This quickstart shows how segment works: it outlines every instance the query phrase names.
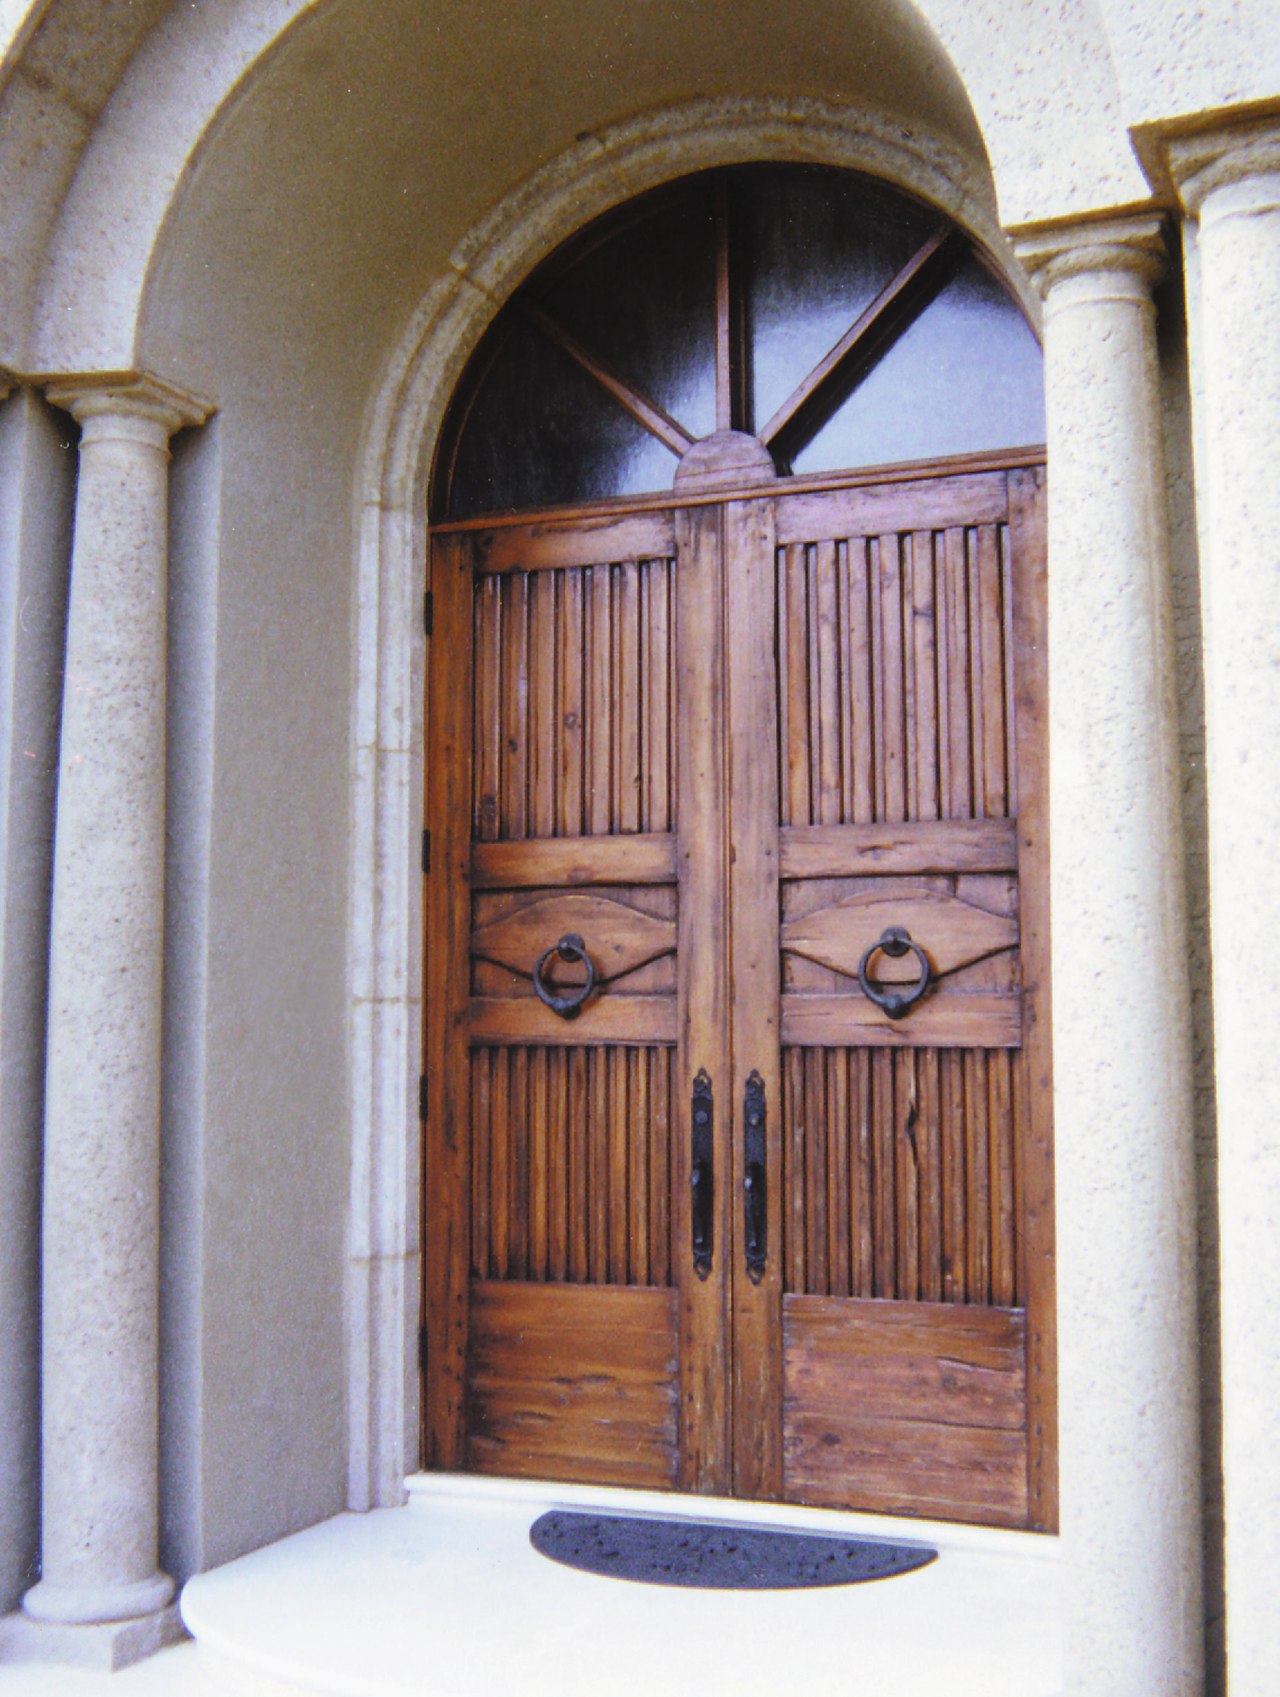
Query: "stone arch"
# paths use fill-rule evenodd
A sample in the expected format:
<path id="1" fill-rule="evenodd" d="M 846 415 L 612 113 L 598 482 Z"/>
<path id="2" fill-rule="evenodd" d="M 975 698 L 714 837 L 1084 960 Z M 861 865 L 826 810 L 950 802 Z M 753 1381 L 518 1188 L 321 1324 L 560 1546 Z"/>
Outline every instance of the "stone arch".
<path id="1" fill-rule="evenodd" d="M 16 39 L 0 104 L 9 110 L 11 144 L 21 148 L 39 126 L 41 144 L 24 163 L 34 215 L 45 226 L 42 240 L 19 244 L 39 259 L 7 283 L 5 309 L 20 341 L 4 355 L 17 368 L 43 372 L 126 368 L 145 360 L 143 319 L 147 289 L 163 245 L 163 228 L 223 126 L 275 56 L 335 10 L 341 0 L 229 0 L 219 8 L 147 6 L 142 34 L 134 16 L 129 57 L 103 46 L 101 76 L 115 80 L 90 86 L 84 60 L 69 70 L 56 58 L 59 36 L 117 30 L 109 14 L 76 0 L 45 0 Z M 1104 22 L 1095 0 L 1075 0 L 1051 15 L 1027 5 L 999 18 L 974 0 L 871 0 L 863 33 L 869 40 L 893 35 L 911 16 L 953 69 L 977 119 L 991 163 L 1003 224 L 1012 225 L 1145 198 L 1146 190 L 1120 117 L 1120 94 Z M 58 104 L 63 121 L 49 127 L 49 100 Z"/>

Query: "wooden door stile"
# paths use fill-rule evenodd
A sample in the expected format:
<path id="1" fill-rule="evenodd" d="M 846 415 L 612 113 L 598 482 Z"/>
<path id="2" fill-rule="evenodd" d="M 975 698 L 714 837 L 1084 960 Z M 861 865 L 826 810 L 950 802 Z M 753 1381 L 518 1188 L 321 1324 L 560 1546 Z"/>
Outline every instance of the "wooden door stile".
<path id="1" fill-rule="evenodd" d="M 466 538 L 438 538 L 432 549 L 432 585 L 436 618 L 428 711 L 432 745 L 427 777 L 427 815 L 433 835 L 432 867 L 425 884 L 426 962 L 426 1036 L 424 1071 L 427 1083 L 423 1189 L 432 1199 L 424 1240 L 424 1320 L 429 1344 L 424 1379 L 424 1446 L 427 1465 L 450 1469 L 463 1465 L 465 1453 L 465 1383 L 471 1243 L 470 1054 L 463 1018 L 468 996 L 470 905 L 468 883 L 472 810 L 471 750 L 473 577 L 471 548 Z"/>
<path id="2" fill-rule="evenodd" d="M 1015 1080 L 1015 1097 L 1020 1096 L 1022 1138 L 1016 1165 L 1022 1191 L 1017 1203 L 1022 1242 L 1032 1244 L 1020 1282 L 1028 1315 L 1028 1494 L 1030 1525 L 1052 1531 L 1058 1525 L 1055 1265 L 1053 1220 L 1052 1049 L 1050 995 L 1047 673 L 1043 615 L 1046 573 L 1044 471 L 1035 467 L 1009 473 L 1010 511 L 1005 579 L 1012 604 L 1012 661 L 1009 672 L 1017 710 L 1008 717 L 1016 726 L 1017 819 L 1021 894 L 1022 980 L 1024 1039 Z"/>
<path id="3" fill-rule="evenodd" d="M 777 691 L 775 658 L 777 574 L 772 500 L 729 503 L 725 511 L 724 542 L 731 629 L 728 651 L 729 792 L 731 796 L 729 882 L 733 1057 L 729 1108 L 733 1116 L 731 1184 L 732 1252 L 734 1490 L 737 1495 L 766 1499 L 780 1497 L 783 1488 L 781 1414 L 782 1152 L 783 1103 L 779 1022 L 780 992 Z M 748 1268 L 745 1224 L 748 1128 L 745 1123 L 750 1080 L 758 1081 L 766 1132 L 764 1170 L 752 1178 L 765 1184 L 765 1263 L 756 1277 Z"/>
<path id="4" fill-rule="evenodd" d="M 676 695 L 681 733 L 678 779 L 677 854 L 680 892 L 677 959 L 678 1050 L 673 1175 L 674 1254 L 680 1299 L 680 1484 L 687 1490 L 722 1493 L 731 1489 L 732 1469 L 727 1338 L 727 1269 L 731 1247 L 729 1135 L 732 1109 L 729 1030 L 730 1010 L 724 944 L 728 935 L 725 713 L 725 632 L 723 513 L 713 506 L 679 512 L 676 522 Z M 705 1071 L 713 1092 L 714 1251 L 709 1275 L 699 1279 L 692 1266 L 690 1104 L 694 1080 Z"/>

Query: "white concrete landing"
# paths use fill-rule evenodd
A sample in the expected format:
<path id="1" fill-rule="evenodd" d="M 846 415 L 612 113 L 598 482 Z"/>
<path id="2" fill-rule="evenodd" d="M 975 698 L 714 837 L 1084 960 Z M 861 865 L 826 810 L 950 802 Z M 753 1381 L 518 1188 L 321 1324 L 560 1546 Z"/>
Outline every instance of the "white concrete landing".
<path id="1" fill-rule="evenodd" d="M 1060 1690 L 1059 1568 L 1056 1540 L 919 1522 L 638 1493 L 433 1475 L 412 1479 L 408 1507 L 339 1517 L 189 1582 L 182 1596 L 183 1617 L 198 1643 L 200 1666 L 217 1691 L 244 1697 L 588 1697 L 787 1697 L 870 1691 L 884 1697 L 1055 1697 Z M 719 1592 L 642 1585 L 580 1574 L 537 1555 L 528 1542 L 528 1526 L 545 1508 L 578 1506 L 900 1537 L 937 1545 L 941 1559 L 916 1573 L 857 1586 L 798 1592 Z"/>

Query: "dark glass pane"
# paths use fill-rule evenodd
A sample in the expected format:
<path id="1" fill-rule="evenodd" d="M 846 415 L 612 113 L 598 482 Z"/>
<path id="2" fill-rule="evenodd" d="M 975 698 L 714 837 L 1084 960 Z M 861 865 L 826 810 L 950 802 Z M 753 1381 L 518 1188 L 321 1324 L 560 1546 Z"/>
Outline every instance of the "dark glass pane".
<path id="1" fill-rule="evenodd" d="M 747 265 L 746 305 L 751 357 L 749 393 L 752 409 L 751 429 L 759 432 L 808 374 L 848 330 L 853 321 L 919 249 L 939 222 L 937 215 L 868 179 L 817 169 L 756 168 L 742 174 L 737 202 Z"/>
<path id="2" fill-rule="evenodd" d="M 551 284 L 534 288 L 552 316 L 605 364 L 675 419 L 695 440 L 715 430 L 715 234 L 711 191 L 705 185 L 672 203 L 646 206 L 640 216 L 626 219 L 618 232 L 592 247 Z"/>
<path id="3" fill-rule="evenodd" d="M 677 462 L 674 454 L 638 423 L 579 366 L 528 322 L 514 315 L 509 332 L 479 386 L 461 433 L 450 490 L 449 517 L 460 517 L 671 488 Z"/>
<path id="4" fill-rule="evenodd" d="M 828 471 L 1042 443 L 1045 438 L 1041 349 L 1022 313 L 995 278 L 972 254 L 916 321 L 890 347 L 808 445 L 793 455 L 792 468 L 797 473 Z"/>

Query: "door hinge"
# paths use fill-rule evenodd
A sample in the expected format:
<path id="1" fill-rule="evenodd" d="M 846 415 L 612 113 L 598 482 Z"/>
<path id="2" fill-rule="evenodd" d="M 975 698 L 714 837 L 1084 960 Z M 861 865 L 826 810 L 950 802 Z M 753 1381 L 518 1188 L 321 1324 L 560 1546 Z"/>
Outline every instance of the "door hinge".
<path id="1" fill-rule="evenodd" d="M 424 630 L 427 637 L 434 636 L 434 596 L 432 590 L 426 590 L 424 597 Z"/>
<path id="2" fill-rule="evenodd" d="M 428 1353 L 428 1340 L 427 1327 L 425 1321 L 420 1324 L 418 1331 L 418 1360 L 421 1374 L 425 1376 L 427 1371 Z"/>
<path id="3" fill-rule="evenodd" d="M 422 840 L 422 851 L 421 856 L 422 870 L 424 874 L 429 874 L 431 869 L 431 831 L 424 829 Z"/>
<path id="4" fill-rule="evenodd" d="M 427 1080 L 424 1073 L 419 1079 L 419 1097 L 418 1101 L 420 1121 L 425 1123 L 427 1118 Z"/>

